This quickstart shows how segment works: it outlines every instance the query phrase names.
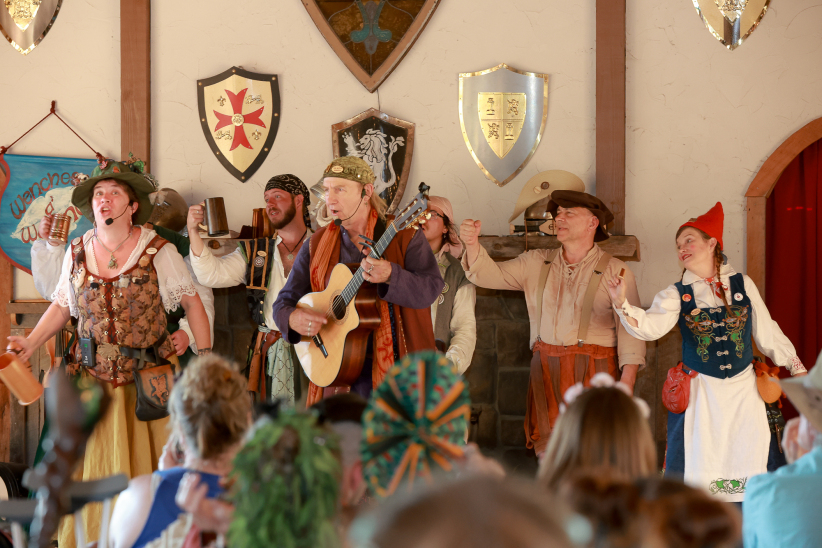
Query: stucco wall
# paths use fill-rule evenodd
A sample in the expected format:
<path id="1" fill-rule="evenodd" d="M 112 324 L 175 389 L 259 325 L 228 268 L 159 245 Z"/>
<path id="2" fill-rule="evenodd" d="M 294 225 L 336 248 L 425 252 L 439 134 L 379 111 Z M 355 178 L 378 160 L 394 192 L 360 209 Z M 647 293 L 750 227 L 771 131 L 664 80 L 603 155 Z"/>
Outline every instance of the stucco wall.
<path id="1" fill-rule="evenodd" d="M 291 171 L 312 185 L 331 156 L 329 126 L 373 106 L 416 124 L 416 142 L 409 186 L 425 181 L 453 202 L 456 217 L 481 218 L 485 234 L 507 234 L 507 220 L 521 188 L 530 176 L 547 169 L 567 169 L 584 178 L 589 192 L 595 192 L 595 110 L 594 1 L 522 0 L 443 0 L 412 51 L 375 94 L 369 94 L 334 55 L 299 1 L 225 3 L 214 0 L 154 2 L 152 17 L 153 143 L 151 168 L 163 185 L 177 188 L 189 202 L 213 196 L 226 196 L 230 226 L 250 224 L 250 209 L 259 206 L 265 181 L 274 174 Z M 676 225 L 720 200 L 726 205 L 726 247 L 732 263 L 743 268 L 744 192 L 758 167 L 781 141 L 809 120 L 822 116 L 822 76 L 819 71 L 822 46 L 822 3 L 817 0 L 772 0 L 772 8 L 750 39 L 733 53 L 725 49 L 708 33 L 688 0 L 662 3 L 646 0 L 628 0 L 628 117 L 627 230 L 642 242 L 642 263 L 633 263 L 644 304 L 679 273 L 671 243 Z M 67 2 L 47 40 L 25 59 L 5 44 L 0 47 L 0 63 L 7 77 L 0 81 L 1 143 L 8 143 L 43 115 L 50 99 L 57 98 L 61 112 L 106 155 L 119 155 L 119 30 L 117 2 L 91 0 L 85 3 Z M 502 62 L 524 70 L 550 73 L 548 119 L 543 141 L 524 172 L 502 189 L 485 179 L 463 144 L 457 111 L 458 73 L 485 69 Z M 249 183 L 239 183 L 222 168 L 205 143 L 196 112 L 196 80 L 216 74 L 233 65 L 280 75 L 282 111 L 279 135 L 267 160 Z M 22 154 L 85 155 L 84 147 L 57 124 L 52 122 L 13 148 Z M 19 275 L 18 297 L 28 296 L 34 288 Z"/>

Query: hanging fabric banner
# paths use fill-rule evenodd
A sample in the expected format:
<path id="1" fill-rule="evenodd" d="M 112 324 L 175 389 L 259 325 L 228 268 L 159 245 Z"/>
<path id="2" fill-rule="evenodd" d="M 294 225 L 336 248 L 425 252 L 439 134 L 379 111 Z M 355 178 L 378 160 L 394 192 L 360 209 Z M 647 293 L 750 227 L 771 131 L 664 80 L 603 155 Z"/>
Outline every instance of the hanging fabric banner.
<path id="1" fill-rule="evenodd" d="M 97 165 L 97 159 L 67 158 L 5 154 L 0 156 L 0 231 L 0 253 L 18 268 L 31 273 L 30 245 L 39 238 L 38 229 L 41 219 L 48 214 L 67 214 L 70 220 L 69 241 L 92 227 L 91 223 L 82 216 L 79 210 L 71 204 L 72 187 L 72 175 L 76 173 L 90 173 Z"/>

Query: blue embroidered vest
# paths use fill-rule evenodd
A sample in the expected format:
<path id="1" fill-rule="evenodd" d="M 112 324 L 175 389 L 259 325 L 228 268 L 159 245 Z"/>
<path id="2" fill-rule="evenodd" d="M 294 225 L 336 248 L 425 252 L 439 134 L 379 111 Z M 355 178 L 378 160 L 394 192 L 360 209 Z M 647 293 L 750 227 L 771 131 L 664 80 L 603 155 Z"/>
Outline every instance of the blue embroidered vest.
<path id="1" fill-rule="evenodd" d="M 730 316 L 723 304 L 716 308 L 696 308 L 692 285 L 684 285 L 680 282 L 675 284 L 681 297 L 681 312 L 678 323 L 683 339 L 683 363 L 688 367 L 700 373 L 717 378 L 728 378 L 742 372 L 752 361 L 752 311 L 751 302 L 744 289 L 744 279 L 742 274 L 737 273 L 730 277 L 730 290 L 727 294 L 729 300 Z"/>

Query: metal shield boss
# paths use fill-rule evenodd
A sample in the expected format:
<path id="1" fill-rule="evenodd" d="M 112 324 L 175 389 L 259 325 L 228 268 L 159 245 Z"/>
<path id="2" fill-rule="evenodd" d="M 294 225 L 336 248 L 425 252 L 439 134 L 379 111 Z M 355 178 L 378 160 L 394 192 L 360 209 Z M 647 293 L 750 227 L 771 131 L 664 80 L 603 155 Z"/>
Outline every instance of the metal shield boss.
<path id="1" fill-rule="evenodd" d="M 728 49 L 732 50 L 739 46 L 756 28 L 768 9 L 770 0 L 692 0 L 697 12 L 713 36 Z"/>
<path id="2" fill-rule="evenodd" d="M 503 186 L 514 178 L 525 166 L 537 148 L 545 127 L 547 116 L 548 75 L 521 71 L 504 64 L 483 71 L 460 74 L 460 119 L 464 140 L 474 160 L 487 177 L 498 185 Z"/>
<path id="3" fill-rule="evenodd" d="M 11 45 L 23 55 L 30 53 L 45 37 L 54 23 L 61 7 L 62 0 L 4 0 L 0 6 L 0 30 Z"/>
<path id="4" fill-rule="evenodd" d="M 414 144 L 415 125 L 372 108 L 345 121 L 332 125 L 332 147 L 334 158 L 345 156 L 355 156 L 364 159 L 375 173 L 374 189 L 388 204 L 387 214 L 394 213 L 402 199 L 409 176 Z"/>
<path id="5" fill-rule="evenodd" d="M 280 113 L 280 99 L 277 75 L 250 72 L 238 67 L 233 67 L 220 74 L 198 81 L 198 106 L 201 124 L 207 143 L 221 164 L 235 177 L 243 182 L 247 181 L 262 164 L 270 151 L 278 130 Z"/>

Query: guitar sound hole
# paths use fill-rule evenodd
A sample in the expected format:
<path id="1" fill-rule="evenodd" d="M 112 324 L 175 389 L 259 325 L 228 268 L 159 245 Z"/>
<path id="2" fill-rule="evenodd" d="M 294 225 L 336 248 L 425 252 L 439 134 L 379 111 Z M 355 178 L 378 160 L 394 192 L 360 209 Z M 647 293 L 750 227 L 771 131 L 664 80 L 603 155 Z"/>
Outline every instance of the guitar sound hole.
<path id="1" fill-rule="evenodd" d="M 341 320 L 345 317 L 346 307 L 343 297 L 339 295 L 334 298 L 332 306 L 332 312 L 336 320 Z"/>

